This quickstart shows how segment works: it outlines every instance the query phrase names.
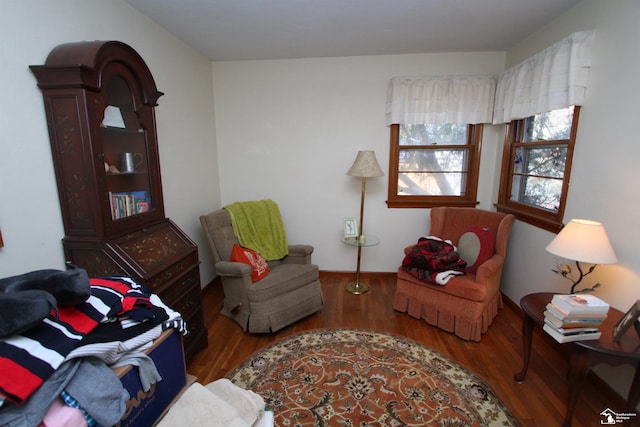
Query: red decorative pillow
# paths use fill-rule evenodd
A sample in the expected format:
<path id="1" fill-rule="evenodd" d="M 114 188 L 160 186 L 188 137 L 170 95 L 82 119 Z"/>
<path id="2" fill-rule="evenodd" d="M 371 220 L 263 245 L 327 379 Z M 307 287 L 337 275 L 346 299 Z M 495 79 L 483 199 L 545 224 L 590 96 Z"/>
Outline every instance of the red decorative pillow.
<path id="1" fill-rule="evenodd" d="M 252 267 L 252 281 L 255 282 L 263 278 L 268 274 L 270 270 L 266 261 L 259 253 L 251 249 L 242 247 L 236 244 L 233 245 L 230 261 L 235 262 L 239 262 L 247 264 Z"/>
<path id="2" fill-rule="evenodd" d="M 475 274 L 479 266 L 489 259 L 494 255 L 495 243 L 494 239 L 488 228 L 484 227 L 473 227 L 463 234 L 458 241 L 458 253 L 462 259 L 466 260 L 467 266 L 464 271 L 471 274 Z"/>

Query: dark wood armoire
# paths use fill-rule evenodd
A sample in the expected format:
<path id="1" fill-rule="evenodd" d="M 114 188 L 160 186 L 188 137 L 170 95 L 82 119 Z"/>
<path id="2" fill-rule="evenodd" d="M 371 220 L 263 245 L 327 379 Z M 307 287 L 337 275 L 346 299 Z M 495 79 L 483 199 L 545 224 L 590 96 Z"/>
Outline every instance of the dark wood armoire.
<path id="1" fill-rule="evenodd" d="M 87 270 L 90 276 L 127 275 L 146 285 L 168 305 L 182 314 L 191 332 L 183 339 L 187 360 L 200 349 L 207 346 L 207 334 L 203 324 L 198 252 L 195 243 L 169 219 L 165 218 L 154 109 L 162 92 L 158 91 L 151 73 L 141 56 L 130 46 L 118 41 L 92 41 L 59 45 L 51 51 L 44 65 L 31 65 L 43 95 L 65 234 L 62 240 L 66 259 L 76 265 Z"/>

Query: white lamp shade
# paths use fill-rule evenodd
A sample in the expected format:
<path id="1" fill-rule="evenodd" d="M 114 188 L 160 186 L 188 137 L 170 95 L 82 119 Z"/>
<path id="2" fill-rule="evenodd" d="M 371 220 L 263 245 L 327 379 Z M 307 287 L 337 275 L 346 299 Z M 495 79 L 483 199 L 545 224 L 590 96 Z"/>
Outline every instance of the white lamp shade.
<path id="1" fill-rule="evenodd" d="M 375 152 L 371 150 L 360 150 L 351 168 L 347 171 L 347 175 L 356 177 L 369 178 L 383 176 L 384 174 L 377 161 L 375 156 Z"/>
<path id="2" fill-rule="evenodd" d="M 552 254 L 568 259 L 593 264 L 611 264 L 617 262 L 617 257 L 610 243 L 603 225 L 596 221 L 577 219 L 572 219 L 549 244 L 545 249 Z"/>

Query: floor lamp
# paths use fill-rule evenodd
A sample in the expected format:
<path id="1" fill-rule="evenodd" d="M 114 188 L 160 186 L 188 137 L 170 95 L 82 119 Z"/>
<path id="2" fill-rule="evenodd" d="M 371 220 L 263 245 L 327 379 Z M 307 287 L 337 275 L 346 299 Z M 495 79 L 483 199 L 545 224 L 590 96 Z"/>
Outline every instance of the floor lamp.
<path id="1" fill-rule="evenodd" d="M 347 175 L 361 178 L 361 201 L 359 223 L 359 234 L 356 238 L 358 242 L 357 247 L 357 258 L 356 281 L 346 285 L 345 289 L 349 292 L 355 294 L 359 294 L 366 293 L 369 289 L 368 285 L 360 282 L 360 271 L 361 253 L 362 247 L 365 243 L 363 229 L 363 219 L 366 183 L 366 179 L 382 176 L 384 175 L 376 159 L 374 150 L 360 150 L 351 168 L 347 171 Z"/>

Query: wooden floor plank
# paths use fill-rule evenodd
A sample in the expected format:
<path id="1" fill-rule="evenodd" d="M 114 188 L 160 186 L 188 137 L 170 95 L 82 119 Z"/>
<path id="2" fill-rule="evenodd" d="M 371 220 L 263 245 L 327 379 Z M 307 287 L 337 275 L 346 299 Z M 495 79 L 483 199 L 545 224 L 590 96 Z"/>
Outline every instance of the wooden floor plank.
<path id="1" fill-rule="evenodd" d="M 235 322 L 219 314 L 223 298 L 221 286 L 215 282 L 203 292 L 205 323 L 208 330 L 209 347 L 196 355 L 187 365 L 188 373 L 197 377 L 199 382 L 205 384 L 225 376 L 247 358 L 265 346 L 279 339 L 307 330 L 323 328 L 356 328 L 371 329 L 398 335 L 417 341 L 448 357 L 487 382 L 524 427 L 535 426 L 560 426 L 564 417 L 568 390 L 566 374 L 569 368 L 566 351 L 537 327 L 534 331 L 533 348 L 529 370 L 525 381 L 519 385 L 512 377 L 522 368 L 522 347 L 521 336 L 522 312 L 516 303 L 507 301 L 480 343 L 463 341 L 452 334 L 442 331 L 406 314 L 395 312 L 391 306 L 395 289 L 395 274 L 362 274 L 361 278 L 370 284 L 371 292 L 361 295 L 351 295 L 344 291 L 344 286 L 353 279 L 353 274 L 321 272 L 321 279 L 325 302 L 323 310 L 273 334 L 246 334 Z M 600 425 L 600 412 L 607 408 L 622 412 L 623 399 L 600 382 L 589 378 L 582 387 L 573 422 L 575 427 Z M 639 425 L 639 418 L 632 425 Z"/>

